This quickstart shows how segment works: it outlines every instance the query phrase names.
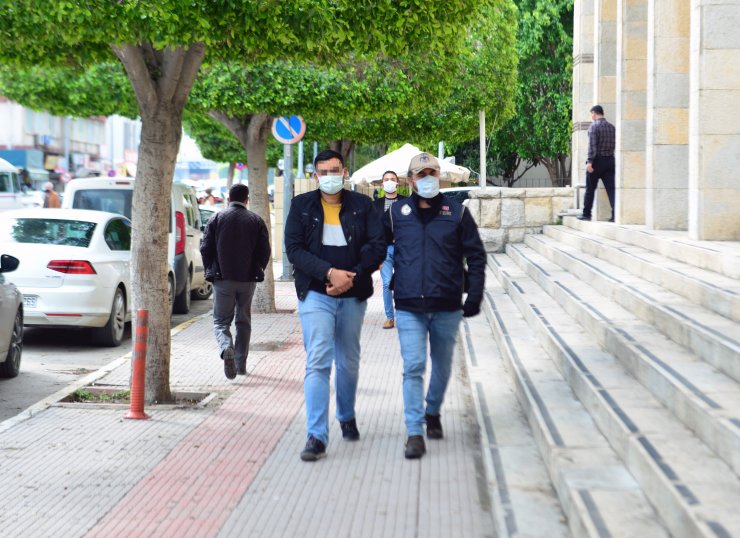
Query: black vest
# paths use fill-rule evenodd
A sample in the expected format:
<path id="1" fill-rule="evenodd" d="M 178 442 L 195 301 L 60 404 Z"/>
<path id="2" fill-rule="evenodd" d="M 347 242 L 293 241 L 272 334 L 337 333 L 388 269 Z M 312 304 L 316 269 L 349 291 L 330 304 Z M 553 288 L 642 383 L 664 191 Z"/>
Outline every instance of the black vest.
<path id="1" fill-rule="evenodd" d="M 442 202 L 438 214 L 426 224 L 422 222 L 412 198 L 394 203 L 390 209 L 395 249 L 394 254 L 394 298 L 398 300 L 423 298 L 461 301 L 463 290 L 463 247 L 459 232 L 459 228 L 464 207 L 460 204 L 443 196 Z"/>

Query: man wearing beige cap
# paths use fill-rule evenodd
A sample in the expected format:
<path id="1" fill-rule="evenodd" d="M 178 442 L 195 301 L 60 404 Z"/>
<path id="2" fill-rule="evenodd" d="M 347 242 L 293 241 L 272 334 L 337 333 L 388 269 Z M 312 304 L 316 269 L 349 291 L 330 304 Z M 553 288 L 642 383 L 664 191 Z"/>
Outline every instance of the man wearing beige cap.
<path id="1" fill-rule="evenodd" d="M 425 422 L 427 439 L 443 439 L 440 412 L 451 371 L 453 351 L 461 318 L 477 315 L 480 311 L 485 281 L 486 254 L 475 223 L 467 208 L 439 192 L 440 167 L 436 157 L 422 152 L 411 160 L 407 176 L 414 191 L 410 197 L 392 205 L 384 219 L 387 242 L 394 241 L 394 293 L 396 320 L 403 361 L 403 391 L 405 420 L 408 437 L 405 447 L 405 457 L 411 459 L 420 458 L 427 451 L 423 436 Z M 424 404 L 424 380 L 427 358 L 427 344 L 432 365 L 430 380 Z M 468 295 L 463 304 L 464 289 Z M 464 266 L 467 262 L 467 276 Z"/>
<path id="2" fill-rule="evenodd" d="M 55 192 L 53 184 L 50 182 L 44 183 L 43 189 L 45 192 L 44 199 L 44 203 L 43 207 L 48 208 L 60 208 L 60 199 L 59 195 Z"/>

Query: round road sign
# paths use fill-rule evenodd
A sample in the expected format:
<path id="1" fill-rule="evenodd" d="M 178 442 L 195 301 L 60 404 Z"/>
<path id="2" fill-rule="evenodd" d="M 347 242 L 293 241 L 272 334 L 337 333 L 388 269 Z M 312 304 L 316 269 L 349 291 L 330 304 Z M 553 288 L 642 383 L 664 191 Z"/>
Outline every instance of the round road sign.
<path id="1" fill-rule="evenodd" d="M 272 133 L 275 139 L 284 144 L 294 144 L 300 141 L 304 136 L 306 129 L 306 124 L 301 116 L 294 115 L 292 116 L 282 116 L 274 119 L 272 126 Z"/>

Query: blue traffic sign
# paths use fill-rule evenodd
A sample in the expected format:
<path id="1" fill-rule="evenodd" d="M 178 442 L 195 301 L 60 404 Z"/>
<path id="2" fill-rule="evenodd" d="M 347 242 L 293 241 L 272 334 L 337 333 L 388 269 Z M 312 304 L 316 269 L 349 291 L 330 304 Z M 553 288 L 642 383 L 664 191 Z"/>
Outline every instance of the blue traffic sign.
<path id="1" fill-rule="evenodd" d="M 274 119 L 272 126 L 272 133 L 275 139 L 284 144 L 294 144 L 300 141 L 304 136 L 306 129 L 306 124 L 301 116 L 294 115 L 292 116 L 282 116 Z"/>

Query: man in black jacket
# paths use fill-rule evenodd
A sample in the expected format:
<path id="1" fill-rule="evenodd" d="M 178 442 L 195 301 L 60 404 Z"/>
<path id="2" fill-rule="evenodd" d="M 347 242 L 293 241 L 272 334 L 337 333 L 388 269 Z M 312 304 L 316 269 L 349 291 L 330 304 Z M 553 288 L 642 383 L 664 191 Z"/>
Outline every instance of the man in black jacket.
<path id="1" fill-rule="evenodd" d="M 341 154 L 327 149 L 318 154 L 314 162 L 314 173 L 319 189 L 295 197 L 292 202 L 285 229 L 285 247 L 288 258 L 294 267 L 294 274 L 307 361 L 304 383 L 307 421 L 307 441 L 300 458 L 305 461 L 315 461 L 325 456 L 329 432 L 328 414 L 330 389 L 329 384 L 332 362 L 336 365 L 336 413 L 345 440 L 358 440 L 360 435 L 356 424 L 355 401 L 359 370 L 360 350 L 360 335 L 368 298 L 373 292 L 372 274 L 382 260 L 385 252 L 382 224 L 374 210 L 370 198 L 343 188 L 347 172 Z"/>
<path id="2" fill-rule="evenodd" d="M 393 329 L 395 326 L 395 317 L 393 305 L 393 296 L 390 285 L 393 274 L 393 259 L 394 247 L 392 243 L 387 246 L 386 257 L 380 268 L 383 291 L 383 297 L 386 319 L 383 326 L 384 329 Z M 373 201 L 373 205 L 381 219 L 394 203 L 407 197 L 397 193 L 398 183 L 398 177 L 395 171 L 389 170 L 383 173 L 382 177 L 384 196 Z"/>
<path id="3" fill-rule="evenodd" d="M 251 305 L 257 282 L 264 281 L 264 271 L 269 261 L 271 252 L 269 236 L 265 222 L 257 215 L 247 209 L 249 189 L 245 184 L 234 184 L 229 191 L 229 207 L 215 214 L 207 223 L 201 245 L 201 251 L 207 279 L 213 281 L 214 329 L 224 367 L 224 373 L 228 379 L 234 379 L 237 374 L 246 376 L 246 363 L 251 335 Z M 236 314 L 236 338 L 233 342 L 230 328 Z"/>
<path id="4" fill-rule="evenodd" d="M 440 166 L 435 157 L 422 152 L 411 160 L 407 176 L 415 190 L 410 198 L 394 204 L 384 218 L 388 242 L 394 239 L 394 293 L 397 326 L 403 360 L 403 391 L 405 420 L 408 436 L 405 448 L 405 458 L 420 458 L 426 451 L 423 426 L 426 421 L 427 439 L 443 439 L 440 411 L 449 379 L 455 342 L 461 318 L 479 314 L 484 291 L 486 254 L 474 220 L 465 207 L 439 192 Z M 427 344 L 429 344 L 432 369 L 424 407 L 424 377 L 427 359 Z M 469 286 L 467 297 L 463 305 L 462 298 L 465 286 Z M 467 263 L 467 284 L 463 263 Z"/>

